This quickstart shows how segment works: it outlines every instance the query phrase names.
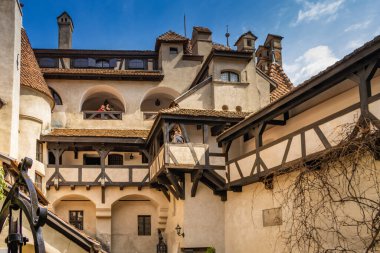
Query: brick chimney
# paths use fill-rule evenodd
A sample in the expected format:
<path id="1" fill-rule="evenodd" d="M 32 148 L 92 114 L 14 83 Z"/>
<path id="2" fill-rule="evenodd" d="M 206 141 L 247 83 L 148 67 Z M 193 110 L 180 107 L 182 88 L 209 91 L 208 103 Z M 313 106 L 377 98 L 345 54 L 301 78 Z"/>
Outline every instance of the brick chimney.
<path id="1" fill-rule="evenodd" d="M 198 55 L 202 55 L 206 56 L 211 52 L 212 46 L 212 33 L 210 29 L 206 27 L 202 27 L 196 26 L 193 29 L 191 42 L 192 44 L 192 48 L 193 54 Z"/>
<path id="2" fill-rule="evenodd" d="M 234 45 L 237 46 L 237 50 L 240 51 L 250 51 L 254 52 L 255 48 L 255 41 L 257 40 L 257 36 L 256 36 L 250 31 L 247 32 L 241 35 L 235 43 Z"/>
<path id="3" fill-rule="evenodd" d="M 61 49 L 71 49 L 72 47 L 72 35 L 74 27 L 74 25 L 72 20 L 70 16 L 67 12 L 63 12 L 62 14 L 57 17 L 57 21 L 59 29 L 58 48 Z"/>
<path id="4" fill-rule="evenodd" d="M 259 46 L 256 52 L 257 62 L 257 67 L 259 67 L 262 71 L 266 72 L 268 69 L 270 64 L 272 63 L 276 63 L 282 66 L 282 47 L 281 42 L 283 38 L 282 36 L 272 34 L 268 34 L 264 44 Z"/>

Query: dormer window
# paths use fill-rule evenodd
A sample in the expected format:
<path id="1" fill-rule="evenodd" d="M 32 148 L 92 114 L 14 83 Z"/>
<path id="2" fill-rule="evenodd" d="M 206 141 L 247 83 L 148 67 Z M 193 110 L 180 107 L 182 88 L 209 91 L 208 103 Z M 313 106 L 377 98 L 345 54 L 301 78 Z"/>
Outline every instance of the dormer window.
<path id="1" fill-rule="evenodd" d="M 176 47 L 170 47 L 170 54 L 178 54 L 178 48 Z"/>
<path id="2" fill-rule="evenodd" d="M 128 69 L 143 69 L 145 68 L 144 63 L 144 61 L 140 59 L 133 59 L 128 61 Z"/>
<path id="3" fill-rule="evenodd" d="M 252 47 L 252 40 L 248 39 L 247 41 L 247 45 L 248 47 Z"/>
<path id="4" fill-rule="evenodd" d="M 221 72 L 221 80 L 227 82 L 239 82 L 239 75 L 233 72 L 229 71 L 225 71 Z"/>
<path id="5" fill-rule="evenodd" d="M 96 61 L 96 67 L 101 68 L 109 68 L 110 66 L 109 61 L 104 59 L 100 59 Z"/>

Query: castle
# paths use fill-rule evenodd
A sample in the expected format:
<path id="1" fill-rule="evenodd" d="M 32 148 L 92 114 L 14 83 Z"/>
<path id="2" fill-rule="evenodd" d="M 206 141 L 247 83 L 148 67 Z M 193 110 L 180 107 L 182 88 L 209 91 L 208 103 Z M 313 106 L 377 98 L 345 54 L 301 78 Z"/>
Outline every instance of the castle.
<path id="1" fill-rule="evenodd" d="M 365 118 L 371 120 L 373 129 L 379 129 L 380 107 L 380 37 L 376 38 L 327 69 L 295 88 L 282 69 L 282 37 L 269 33 L 263 45 L 256 46 L 257 37 L 251 32 L 243 33 L 232 47 L 213 43 L 211 29 L 204 27 L 193 27 L 191 39 L 170 30 L 156 37 L 154 50 L 99 50 L 71 49 L 75 22 L 66 11 L 58 16 L 58 49 L 33 49 L 22 26 L 22 10 L 17 0 L 5 0 L 0 5 L 0 34 L 0 68 L 2 72 L 0 79 L 0 150 L 5 168 L 7 159 L 30 157 L 34 160 L 29 175 L 39 190 L 41 205 L 46 205 L 51 213 L 50 222 L 44 228 L 44 236 L 47 252 L 157 252 L 159 230 L 169 253 L 186 252 L 203 252 L 212 247 L 219 253 L 256 252 L 280 252 L 285 247 L 280 235 L 285 227 L 288 214 L 280 196 L 274 197 L 294 176 L 297 172 L 275 174 L 297 161 L 314 161 L 317 155 L 338 145 L 342 139 L 339 127 Z M 375 163 L 379 167 L 378 156 Z"/>

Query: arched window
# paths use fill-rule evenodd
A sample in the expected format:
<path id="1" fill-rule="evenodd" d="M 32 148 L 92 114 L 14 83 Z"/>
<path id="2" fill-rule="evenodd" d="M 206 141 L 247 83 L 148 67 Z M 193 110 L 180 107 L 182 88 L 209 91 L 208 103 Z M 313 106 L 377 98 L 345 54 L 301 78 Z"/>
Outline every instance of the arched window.
<path id="1" fill-rule="evenodd" d="M 221 80 L 227 82 L 239 82 L 239 75 L 233 72 L 229 71 L 225 71 L 221 72 Z"/>
<path id="2" fill-rule="evenodd" d="M 59 95 L 55 90 L 50 87 L 49 88 L 49 89 L 56 105 L 61 105 L 63 104 L 62 101 L 61 97 Z"/>
<path id="3" fill-rule="evenodd" d="M 128 61 L 128 69 L 144 69 L 144 61 L 140 59 L 133 59 Z"/>
<path id="4" fill-rule="evenodd" d="M 96 61 L 96 67 L 101 68 L 109 68 L 110 66 L 110 64 L 108 60 L 102 59 L 100 59 Z"/>

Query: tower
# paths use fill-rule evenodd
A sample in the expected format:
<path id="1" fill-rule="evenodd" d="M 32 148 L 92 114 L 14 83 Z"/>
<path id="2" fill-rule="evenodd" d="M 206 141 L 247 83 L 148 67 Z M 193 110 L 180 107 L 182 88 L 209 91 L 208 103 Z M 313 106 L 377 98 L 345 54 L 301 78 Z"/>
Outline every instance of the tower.
<path id="1" fill-rule="evenodd" d="M 71 49 L 72 47 L 72 35 L 74 27 L 73 22 L 70 16 L 67 12 L 63 12 L 62 14 L 57 17 L 57 21 L 59 29 L 58 48 L 61 49 Z"/>

